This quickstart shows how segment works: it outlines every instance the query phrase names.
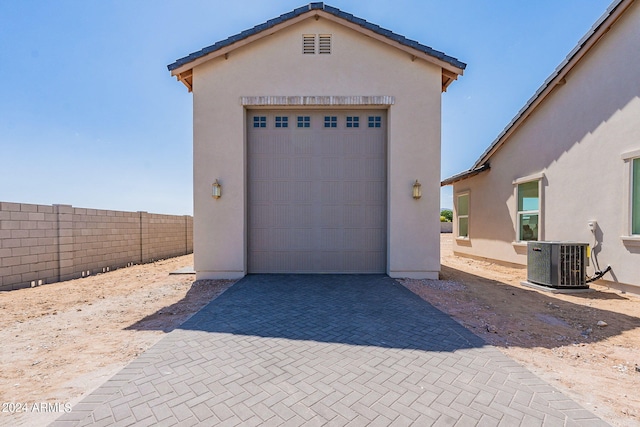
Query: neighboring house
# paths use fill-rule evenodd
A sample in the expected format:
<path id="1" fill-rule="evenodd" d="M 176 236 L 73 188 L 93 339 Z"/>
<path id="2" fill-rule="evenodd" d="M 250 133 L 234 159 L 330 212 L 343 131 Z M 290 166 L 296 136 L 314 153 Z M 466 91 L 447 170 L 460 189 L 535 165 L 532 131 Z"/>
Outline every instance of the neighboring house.
<path id="1" fill-rule="evenodd" d="M 592 244 L 596 267 L 602 270 L 611 265 L 612 271 L 603 277 L 615 287 L 638 293 L 640 284 L 640 1 L 619 0 L 614 3 L 477 161 L 470 170 L 444 180 L 441 185 L 453 185 L 454 211 L 454 252 L 459 255 L 491 259 L 525 266 L 527 240 L 576 241 Z M 595 271 L 592 263 L 589 272 Z"/>
<path id="2" fill-rule="evenodd" d="M 452 57 L 322 3 L 311 3 L 187 56 L 167 67 L 193 93 L 194 135 L 194 246 L 196 278 L 237 278 L 249 273 L 386 273 L 393 277 L 437 278 L 439 270 L 439 190 L 440 172 L 441 94 L 463 71 L 465 64 Z M 421 184 L 422 197 L 414 200 L 412 193 L 416 179 Z M 221 184 L 221 198 L 212 198 L 214 183 Z"/>

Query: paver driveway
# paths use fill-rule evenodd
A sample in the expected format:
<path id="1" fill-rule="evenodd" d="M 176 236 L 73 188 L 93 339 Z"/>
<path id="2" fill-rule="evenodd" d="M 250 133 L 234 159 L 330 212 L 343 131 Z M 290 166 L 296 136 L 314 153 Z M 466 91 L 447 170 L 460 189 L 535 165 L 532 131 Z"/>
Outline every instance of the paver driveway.
<path id="1" fill-rule="evenodd" d="M 388 277 L 380 275 L 251 275 L 244 278 L 141 356 L 51 425 L 58 427 L 76 425 L 183 425 L 230 426 L 243 425 L 354 425 L 456 425 L 593 426 L 606 424 L 547 384 Z"/>

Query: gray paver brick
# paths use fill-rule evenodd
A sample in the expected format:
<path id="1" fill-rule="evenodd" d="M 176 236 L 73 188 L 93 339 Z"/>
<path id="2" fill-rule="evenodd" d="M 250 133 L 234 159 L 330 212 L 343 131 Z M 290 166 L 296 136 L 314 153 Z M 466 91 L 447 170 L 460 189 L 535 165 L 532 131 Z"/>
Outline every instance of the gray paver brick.
<path id="1" fill-rule="evenodd" d="M 346 426 L 393 425 L 480 425 L 484 426 L 528 424 L 579 426 L 608 425 L 547 384 L 388 277 L 379 275 L 251 275 L 240 281 L 163 339 L 76 406 L 71 413 L 62 415 L 52 426 L 79 425 L 124 425 L 268 425 L 325 425 Z"/>

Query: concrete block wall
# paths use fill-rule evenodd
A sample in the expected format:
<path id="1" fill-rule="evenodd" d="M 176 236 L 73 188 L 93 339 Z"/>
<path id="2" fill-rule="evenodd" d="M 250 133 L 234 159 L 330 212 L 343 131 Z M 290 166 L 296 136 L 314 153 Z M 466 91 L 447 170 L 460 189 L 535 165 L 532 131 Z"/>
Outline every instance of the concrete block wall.
<path id="1" fill-rule="evenodd" d="M 142 254 L 142 258 L 143 262 L 150 262 L 156 259 L 160 259 L 170 257 L 172 252 L 180 248 L 186 253 L 191 253 L 193 249 L 192 233 L 193 227 L 192 221 L 186 221 L 184 217 L 155 214 L 141 213 L 143 246 L 144 250 Z"/>
<path id="2" fill-rule="evenodd" d="M 193 217 L 183 216 L 78 208 L 67 205 L 41 205 L 0 202 L 0 290 L 10 290 L 77 278 L 130 265 L 187 254 L 193 252 Z"/>

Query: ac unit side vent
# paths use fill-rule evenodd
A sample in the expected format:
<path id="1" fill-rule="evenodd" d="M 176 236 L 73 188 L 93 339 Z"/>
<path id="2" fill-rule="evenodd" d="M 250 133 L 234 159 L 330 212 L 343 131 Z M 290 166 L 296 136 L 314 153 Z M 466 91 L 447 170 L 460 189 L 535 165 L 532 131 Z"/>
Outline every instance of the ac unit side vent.
<path id="1" fill-rule="evenodd" d="M 586 281 L 586 249 L 588 245 L 584 243 L 562 242 L 535 242 L 529 241 L 527 249 L 527 280 L 533 283 L 556 288 L 588 288 Z"/>

